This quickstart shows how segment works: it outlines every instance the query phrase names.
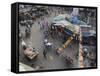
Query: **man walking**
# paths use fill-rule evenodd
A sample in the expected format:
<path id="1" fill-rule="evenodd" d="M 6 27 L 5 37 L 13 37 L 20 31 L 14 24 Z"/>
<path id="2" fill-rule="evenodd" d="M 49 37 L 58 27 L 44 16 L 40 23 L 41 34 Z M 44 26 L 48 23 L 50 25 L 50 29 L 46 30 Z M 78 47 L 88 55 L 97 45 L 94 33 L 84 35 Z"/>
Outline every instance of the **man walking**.
<path id="1" fill-rule="evenodd" d="M 47 59 L 47 50 L 44 49 L 43 54 L 44 58 Z"/>

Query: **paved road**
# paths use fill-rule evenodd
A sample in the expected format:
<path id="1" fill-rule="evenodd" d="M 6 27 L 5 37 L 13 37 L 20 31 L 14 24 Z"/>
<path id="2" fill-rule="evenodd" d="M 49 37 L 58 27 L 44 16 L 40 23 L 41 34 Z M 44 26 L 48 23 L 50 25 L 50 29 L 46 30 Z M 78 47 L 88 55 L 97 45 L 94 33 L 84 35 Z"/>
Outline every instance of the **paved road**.
<path id="1" fill-rule="evenodd" d="M 50 37 L 48 38 L 49 42 L 53 43 L 53 47 L 54 46 L 51 51 L 50 49 L 47 53 L 47 59 L 44 58 L 43 53 L 43 49 L 44 51 L 43 46 L 44 48 L 43 43 L 44 37 L 43 30 L 40 30 L 40 24 L 39 26 L 38 21 L 41 21 L 41 19 L 37 19 L 33 25 L 31 29 L 31 37 L 29 39 L 25 39 L 25 41 L 29 46 L 29 44 L 33 46 L 31 47 L 34 47 L 38 50 L 39 54 L 38 58 L 35 60 L 30 61 L 26 59 L 23 53 L 23 50 L 22 50 L 20 45 L 20 55 L 19 59 L 21 63 L 22 62 L 28 65 L 34 67 L 32 68 L 36 68 L 36 66 L 41 66 L 40 68 L 41 70 L 52 69 L 57 69 L 72 68 L 78 68 L 78 59 L 75 58 L 75 56 L 79 49 L 79 47 L 78 43 L 74 43 L 74 42 L 70 45 L 73 47 L 68 46 L 64 51 L 62 54 L 72 58 L 73 60 L 73 65 L 68 65 L 62 55 L 57 55 L 55 51 L 55 47 L 60 47 L 62 45 L 61 40 L 60 40 L 56 38 L 57 39 L 53 39 Z M 47 18 L 50 23 L 52 19 L 53 19 L 54 15 L 54 14 L 53 14 Z"/>

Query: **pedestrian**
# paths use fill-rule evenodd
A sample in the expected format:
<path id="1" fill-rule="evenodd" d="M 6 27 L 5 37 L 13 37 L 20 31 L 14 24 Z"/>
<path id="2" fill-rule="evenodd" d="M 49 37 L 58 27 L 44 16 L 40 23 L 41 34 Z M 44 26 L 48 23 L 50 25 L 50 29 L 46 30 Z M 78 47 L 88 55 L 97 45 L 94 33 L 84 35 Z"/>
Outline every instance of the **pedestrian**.
<path id="1" fill-rule="evenodd" d="M 41 26 L 40 24 L 42 31 L 44 28 L 44 19 L 41 23 Z"/>
<path id="2" fill-rule="evenodd" d="M 79 10 L 78 8 L 73 8 L 73 10 L 71 14 L 72 20 L 71 18 L 71 23 L 76 24 L 78 24 L 78 20 Z"/>
<path id="3" fill-rule="evenodd" d="M 22 40 L 21 45 L 23 50 L 26 50 L 27 46 L 24 40 Z"/>
<path id="4" fill-rule="evenodd" d="M 68 64 L 73 64 L 73 59 L 70 57 L 68 57 Z"/>
<path id="5" fill-rule="evenodd" d="M 38 25 L 40 25 L 40 21 L 38 21 Z"/>
<path id="6" fill-rule="evenodd" d="M 44 49 L 43 54 L 44 58 L 47 59 L 47 50 Z"/>
<path id="7" fill-rule="evenodd" d="M 44 31 L 48 31 L 48 21 L 46 17 L 43 22 L 44 26 Z"/>
<path id="8" fill-rule="evenodd" d="M 47 42 L 48 44 L 48 40 L 46 39 L 44 39 L 44 44 L 45 46 Z"/>
<path id="9" fill-rule="evenodd" d="M 31 29 L 27 27 L 25 31 L 26 33 L 26 38 L 30 37 L 31 31 Z"/>

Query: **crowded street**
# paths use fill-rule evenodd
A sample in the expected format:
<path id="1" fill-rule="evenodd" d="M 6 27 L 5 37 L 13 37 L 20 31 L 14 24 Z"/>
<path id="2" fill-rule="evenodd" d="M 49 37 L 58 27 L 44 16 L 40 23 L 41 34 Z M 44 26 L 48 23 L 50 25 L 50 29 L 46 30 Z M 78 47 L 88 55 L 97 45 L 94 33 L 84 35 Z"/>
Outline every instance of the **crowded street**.
<path id="1" fill-rule="evenodd" d="M 61 69 L 65 69 L 85 67 L 95 67 L 96 65 L 95 61 L 96 57 L 96 51 L 95 53 L 96 47 L 94 44 L 95 42 L 95 37 L 94 35 L 96 31 L 95 16 L 94 9 L 87 9 L 88 10 L 88 14 L 91 15 L 91 13 L 93 17 L 90 16 L 86 18 L 84 18 L 85 13 L 81 11 L 83 11 L 87 12 L 86 9 L 86 8 L 82 9 L 75 8 L 75 9 L 71 7 L 66 7 L 68 8 L 63 7 L 55 6 L 57 7 L 51 6 L 41 6 L 33 5 L 35 6 L 29 5 L 20 5 L 19 10 L 19 62 L 28 66 L 32 68 L 33 69 L 27 69 L 27 71 L 40 70 L 44 70 Z M 91 30 L 92 30 L 93 37 L 90 39 L 93 41 L 88 42 L 88 39 L 86 42 L 86 39 L 90 32 L 89 33 L 85 33 L 89 31 L 88 28 Z M 23 71 L 22 67 L 18 66 L 20 67 L 20 71 Z M 76 16 L 76 14 L 79 18 L 78 20 Z M 82 46 L 82 50 L 81 51 L 80 46 Z M 83 41 L 84 39 L 82 38 L 85 38 L 85 41 Z M 82 37 L 79 35 L 82 34 Z M 93 13 L 90 12 L 93 11 Z M 79 64 L 83 63 L 82 64 L 82 65 Z M 85 30 L 83 29 L 86 28 Z M 82 55 L 82 60 L 81 58 Z M 66 15 L 66 19 L 65 17 Z M 80 11 L 82 12 L 79 12 Z M 80 19 L 82 20 L 79 20 Z M 90 48 L 92 49 L 89 49 Z"/>

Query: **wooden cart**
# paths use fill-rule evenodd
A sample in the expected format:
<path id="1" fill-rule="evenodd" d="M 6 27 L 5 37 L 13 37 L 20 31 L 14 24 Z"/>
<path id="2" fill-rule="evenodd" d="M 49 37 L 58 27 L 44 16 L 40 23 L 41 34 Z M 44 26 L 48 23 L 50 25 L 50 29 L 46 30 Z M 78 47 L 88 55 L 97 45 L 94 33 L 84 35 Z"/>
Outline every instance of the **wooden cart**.
<path id="1" fill-rule="evenodd" d="M 25 56 L 31 60 L 36 58 L 39 54 L 37 51 L 33 51 L 33 49 L 31 48 L 27 48 L 24 52 Z"/>

